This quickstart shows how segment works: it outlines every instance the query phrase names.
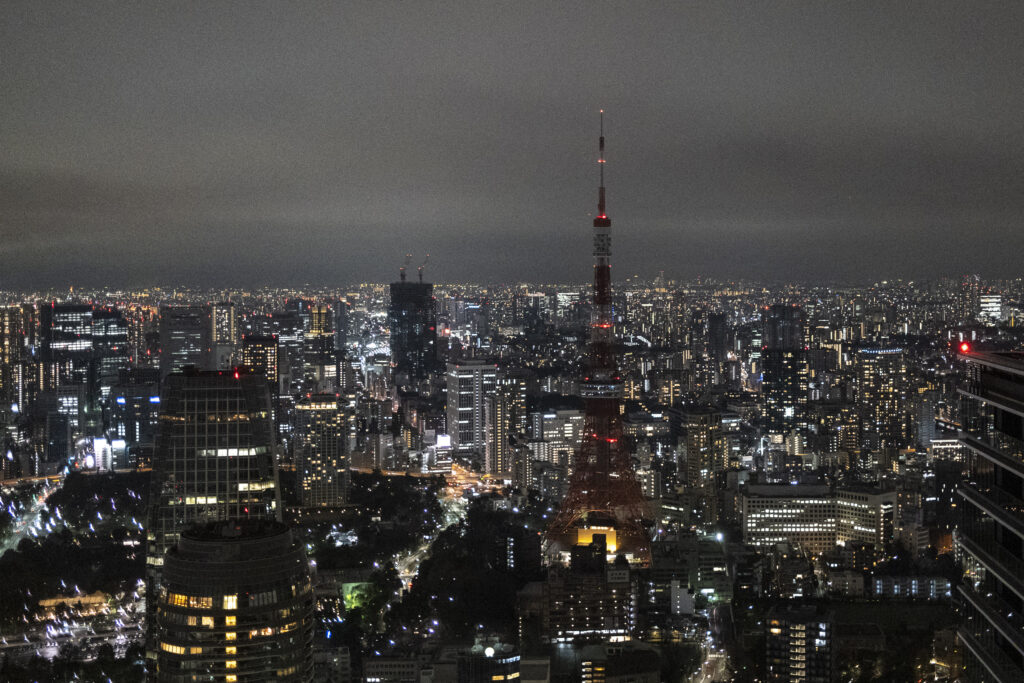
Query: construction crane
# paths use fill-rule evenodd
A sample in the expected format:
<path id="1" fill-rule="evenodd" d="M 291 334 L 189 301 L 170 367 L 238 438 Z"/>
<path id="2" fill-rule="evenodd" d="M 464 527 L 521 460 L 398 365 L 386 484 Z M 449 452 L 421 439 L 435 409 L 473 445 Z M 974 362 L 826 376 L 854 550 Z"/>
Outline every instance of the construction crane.
<path id="1" fill-rule="evenodd" d="M 427 254 L 424 260 L 418 267 L 418 279 L 421 284 L 423 281 L 423 271 L 429 260 L 429 254 Z"/>

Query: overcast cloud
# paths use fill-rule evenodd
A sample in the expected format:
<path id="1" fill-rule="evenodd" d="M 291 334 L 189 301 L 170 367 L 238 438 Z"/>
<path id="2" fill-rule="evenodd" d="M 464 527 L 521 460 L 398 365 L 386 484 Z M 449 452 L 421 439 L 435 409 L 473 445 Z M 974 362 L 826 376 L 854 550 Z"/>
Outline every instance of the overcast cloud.
<path id="1" fill-rule="evenodd" d="M 1024 215 L 1024 7 L 1019 3 L 478 3 L 397 2 L 265 3 L 7 3 L 0 12 L 0 288 L 64 285 L 182 283 L 203 285 L 332 284 L 393 279 L 405 253 L 431 253 L 431 279 L 584 281 L 590 276 L 589 221 L 596 204 L 597 109 L 607 109 L 607 181 L 617 277 L 629 274 L 866 282 L 885 277 L 914 278 L 976 272 L 989 277 L 1020 277 Z"/>

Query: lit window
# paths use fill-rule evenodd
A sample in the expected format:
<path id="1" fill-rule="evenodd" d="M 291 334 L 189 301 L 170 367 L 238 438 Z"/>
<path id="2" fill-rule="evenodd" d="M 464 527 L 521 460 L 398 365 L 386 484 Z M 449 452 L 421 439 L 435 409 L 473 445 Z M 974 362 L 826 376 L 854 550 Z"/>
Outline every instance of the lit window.
<path id="1" fill-rule="evenodd" d="M 237 609 L 238 600 L 237 595 L 224 595 L 223 598 L 223 609 L 228 610 L 232 610 Z"/>
<path id="2" fill-rule="evenodd" d="M 202 626 L 206 628 L 214 628 L 214 618 L 209 616 L 203 616 L 202 619 Z"/>
<path id="3" fill-rule="evenodd" d="M 235 632 L 228 632 L 226 633 L 225 634 L 225 639 L 229 641 L 234 641 L 237 637 Z"/>
<path id="4" fill-rule="evenodd" d="M 233 660 L 229 660 L 225 662 L 225 667 L 229 669 L 233 669 L 237 668 L 237 661 Z"/>
<path id="5" fill-rule="evenodd" d="M 226 647 L 225 648 L 225 654 L 233 655 L 237 653 L 237 648 L 234 646 L 228 646 Z"/>
<path id="6" fill-rule="evenodd" d="M 229 626 L 233 626 L 236 625 L 236 617 L 233 615 L 229 615 L 225 617 L 225 625 Z"/>

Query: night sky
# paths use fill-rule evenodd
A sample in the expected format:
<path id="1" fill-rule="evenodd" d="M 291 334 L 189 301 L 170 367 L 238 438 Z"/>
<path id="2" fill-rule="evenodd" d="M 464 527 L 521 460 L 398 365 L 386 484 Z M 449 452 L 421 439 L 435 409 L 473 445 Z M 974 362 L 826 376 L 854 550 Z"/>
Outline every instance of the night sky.
<path id="1" fill-rule="evenodd" d="M 429 280 L 585 282 L 590 276 L 590 220 L 596 205 L 598 108 L 606 113 L 608 209 L 612 219 L 615 278 L 634 274 L 864 283 L 883 278 L 921 278 L 974 272 L 986 277 L 1020 277 L 1024 233 L 1024 4 L 948 3 L 501 3 L 374 2 L 290 3 L 5 3 L 0 14 L 0 287 L 183 284 L 229 286 L 345 283 L 394 280 L 405 253 L 430 254 Z"/>

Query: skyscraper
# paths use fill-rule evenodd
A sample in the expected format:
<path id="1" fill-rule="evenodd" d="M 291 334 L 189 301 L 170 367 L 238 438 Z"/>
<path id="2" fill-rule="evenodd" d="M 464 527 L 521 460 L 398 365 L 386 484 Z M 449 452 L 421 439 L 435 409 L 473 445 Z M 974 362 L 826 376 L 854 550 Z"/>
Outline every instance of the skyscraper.
<path id="1" fill-rule="evenodd" d="M 727 453 L 720 412 L 710 408 L 691 407 L 681 412 L 679 441 L 685 466 L 682 470 L 688 508 L 694 516 L 691 520 L 712 523 L 718 521 L 717 486 L 726 467 Z"/>
<path id="2" fill-rule="evenodd" d="M 957 299 L 957 315 L 961 323 L 974 321 L 977 317 L 980 311 L 981 283 L 980 278 L 976 275 L 967 275 L 963 277 Z"/>
<path id="3" fill-rule="evenodd" d="M 253 335 L 246 335 L 242 341 L 239 356 L 239 364 L 252 374 L 263 375 L 275 393 L 279 390 L 279 344 L 276 336 Z"/>
<path id="4" fill-rule="evenodd" d="M 306 302 L 300 300 L 289 302 L 288 310 L 273 313 L 265 325 L 264 334 L 276 337 L 278 346 L 277 369 L 280 385 L 280 394 L 285 395 L 293 395 L 304 391 L 304 372 L 305 350 L 304 340 L 306 325 L 304 318 L 308 319 L 308 310 L 305 306 Z"/>
<path id="5" fill-rule="evenodd" d="M 411 386 L 428 377 L 430 372 L 436 368 L 438 363 L 436 344 L 436 315 L 433 296 L 433 287 L 431 283 L 406 281 L 403 268 L 401 280 L 390 285 L 391 298 L 388 315 L 393 372 L 398 386 Z"/>
<path id="6" fill-rule="evenodd" d="M 93 349 L 92 323 L 93 307 L 87 304 L 50 304 L 40 306 L 40 361 L 42 365 L 42 389 L 52 389 L 64 385 L 87 385 Z"/>
<path id="7" fill-rule="evenodd" d="M 129 333 L 128 322 L 120 311 L 114 308 L 97 308 L 92 312 L 91 328 L 96 389 L 103 398 L 107 398 L 111 386 L 117 383 L 121 372 L 128 369 L 130 362 Z"/>
<path id="8" fill-rule="evenodd" d="M 911 442 L 907 427 L 908 400 L 906 395 L 907 387 L 907 371 L 903 348 L 893 347 L 866 346 L 857 349 L 857 401 L 860 418 L 861 448 L 872 450 L 884 448 L 903 448 Z"/>
<path id="9" fill-rule="evenodd" d="M 761 355 L 763 368 L 762 391 L 765 410 L 765 429 L 775 442 L 780 443 L 793 431 L 806 428 L 807 422 L 806 411 L 808 382 L 805 346 L 805 317 L 802 308 L 778 303 L 764 312 L 762 347 Z"/>
<path id="10" fill-rule="evenodd" d="M 215 302 L 211 307 L 212 341 L 212 361 L 214 369 L 230 369 L 238 340 L 236 320 L 236 311 L 234 303 L 229 301 Z"/>
<path id="11" fill-rule="evenodd" d="M 967 378 L 958 391 L 968 400 L 961 442 L 968 450 L 968 472 L 958 491 L 962 516 L 955 541 L 964 567 L 964 582 L 959 586 L 962 618 L 958 636 L 968 654 L 965 664 L 965 681 L 1006 683 L 1024 680 L 1024 624 L 1021 620 L 1021 609 L 1024 602 L 1024 469 L 1021 446 L 1024 442 L 1024 356 L 1019 353 L 994 353 L 966 352 Z"/>
<path id="12" fill-rule="evenodd" d="M 274 449 L 274 430 L 269 391 L 264 378 L 237 372 L 187 370 L 167 376 L 160 397 L 160 421 L 153 467 L 148 528 L 147 573 L 151 592 L 159 589 L 164 554 L 177 543 L 180 533 L 191 525 L 230 519 L 280 519 L 280 505 Z"/>
<path id="13" fill-rule="evenodd" d="M 334 391 L 339 388 L 338 375 L 338 352 L 335 347 L 336 341 L 334 331 L 334 314 L 329 306 L 321 303 L 309 306 L 309 326 L 304 335 L 304 386 L 306 393 Z"/>
<path id="14" fill-rule="evenodd" d="M 209 307 L 205 306 L 165 306 L 160 307 L 159 331 L 160 335 L 160 367 L 161 378 L 190 366 L 204 370 L 209 369 L 211 360 L 212 330 Z"/>
<path id="15" fill-rule="evenodd" d="M 526 382 L 521 378 L 503 373 L 497 377 L 494 394 L 485 398 L 485 417 L 487 436 L 485 458 L 485 472 L 497 476 L 509 476 L 512 470 L 513 438 L 526 433 Z"/>
<path id="16" fill-rule="evenodd" d="M 346 447 L 350 426 L 345 404 L 337 394 L 312 394 L 296 404 L 296 414 L 298 421 L 296 462 L 299 475 L 299 487 L 303 505 L 307 507 L 333 507 L 345 504 L 348 481 L 348 456 Z"/>
<path id="17" fill-rule="evenodd" d="M 308 563 L 302 547 L 285 524 L 268 520 L 248 520 L 209 523 L 184 532 L 175 547 L 167 553 L 163 587 L 149 598 L 156 602 L 156 682 L 183 683 L 199 680 L 228 682 L 266 680 L 304 682 L 312 679 L 313 664 L 314 601 Z"/>
<path id="18" fill-rule="evenodd" d="M 1 306 L 0 311 L 0 413 L 9 409 L 15 404 L 20 409 L 21 400 L 19 394 L 19 376 L 22 371 L 22 359 L 24 348 L 24 335 L 22 329 L 22 311 L 20 307 L 14 306 Z"/>
<path id="19" fill-rule="evenodd" d="M 494 364 L 481 360 L 470 360 L 448 364 L 446 393 L 448 432 L 452 439 L 452 447 L 455 454 L 484 456 L 487 440 L 485 409 L 487 398 L 493 396 L 496 387 L 497 369 Z"/>

